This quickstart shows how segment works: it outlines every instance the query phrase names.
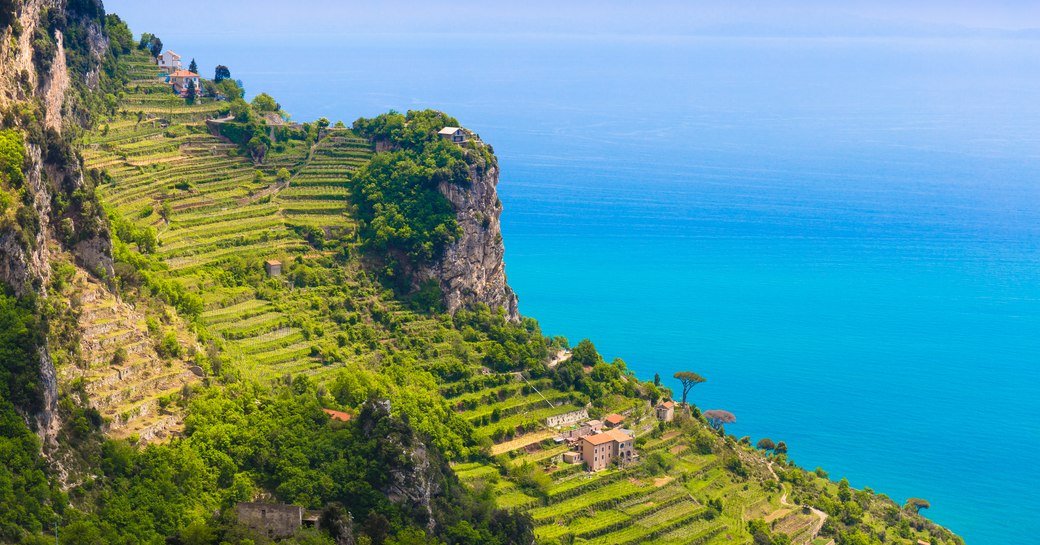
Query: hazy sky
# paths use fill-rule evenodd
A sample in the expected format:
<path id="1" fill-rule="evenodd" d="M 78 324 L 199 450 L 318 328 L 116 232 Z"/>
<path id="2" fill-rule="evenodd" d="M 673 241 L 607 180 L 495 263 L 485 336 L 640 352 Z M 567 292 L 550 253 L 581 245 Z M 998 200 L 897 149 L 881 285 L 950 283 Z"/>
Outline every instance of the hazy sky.
<path id="1" fill-rule="evenodd" d="M 509 3 L 480 0 L 455 0 L 449 3 L 393 1 L 365 2 L 337 0 L 253 0 L 249 1 L 179 0 L 172 12 L 168 2 L 132 0 L 105 0 L 106 10 L 120 14 L 136 32 L 146 30 L 180 36 L 201 34 L 248 35 L 255 39 L 257 33 L 285 35 L 333 36 L 341 34 L 390 33 L 616 33 L 628 35 L 680 34 L 743 35 L 825 35 L 829 36 L 962 34 L 980 30 L 1011 32 L 1027 31 L 1034 38 L 1040 36 L 1040 2 L 1019 0 L 960 1 L 956 0 L 884 0 L 871 2 L 822 0 L 775 1 L 588 1 L 530 0 Z"/>

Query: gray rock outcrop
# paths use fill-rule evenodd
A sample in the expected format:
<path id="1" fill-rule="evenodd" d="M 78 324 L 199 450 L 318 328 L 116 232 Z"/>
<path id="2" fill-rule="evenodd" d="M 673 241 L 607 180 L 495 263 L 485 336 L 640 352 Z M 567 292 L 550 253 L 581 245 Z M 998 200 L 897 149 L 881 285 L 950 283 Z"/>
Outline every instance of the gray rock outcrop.
<path id="1" fill-rule="evenodd" d="M 446 181 L 439 184 L 438 189 L 454 206 L 462 234 L 455 242 L 447 247 L 439 261 L 419 268 L 416 275 L 417 280 L 438 279 L 447 308 L 451 313 L 474 303 L 486 303 L 492 310 L 503 309 L 507 318 L 514 322 L 520 319 L 517 296 L 507 283 L 504 259 L 504 245 L 500 225 L 502 206 L 497 194 L 499 170 L 496 160 L 484 165 L 482 159 L 478 164 L 470 167 L 469 177 L 471 184 L 465 186 Z"/>

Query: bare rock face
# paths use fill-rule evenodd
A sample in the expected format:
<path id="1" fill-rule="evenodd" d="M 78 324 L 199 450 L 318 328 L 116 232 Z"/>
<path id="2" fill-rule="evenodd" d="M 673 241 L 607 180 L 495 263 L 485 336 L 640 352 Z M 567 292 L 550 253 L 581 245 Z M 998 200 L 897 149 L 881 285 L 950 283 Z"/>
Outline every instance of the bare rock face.
<path id="1" fill-rule="evenodd" d="M 417 280 L 438 279 L 447 308 L 450 313 L 473 303 L 486 303 L 492 310 L 503 309 L 508 320 L 516 322 L 520 319 L 517 296 L 506 282 L 504 258 L 504 245 L 500 227 L 501 204 L 496 189 L 499 179 L 499 170 L 496 160 L 484 166 L 471 166 L 469 176 L 471 182 L 467 187 L 447 181 L 440 183 L 438 189 L 454 206 L 462 234 L 455 242 L 446 248 L 438 262 L 420 267 L 416 274 Z"/>
<path id="2" fill-rule="evenodd" d="M 51 204 L 55 194 L 73 192 L 85 184 L 81 167 L 75 159 L 64 158 L 56 159 L 42 150 L 39 143 L 26 142 L 25 190 L 31 195 L 31 206 L 36 217 L 33 228 L 24 233 L 12 229 L 0 231 L 0 283 L 8 284 L 19 297 L 31 293 L 45 296 L 51 268 L 50 245 L 58 241 L 54 231 Z M 16 37 L 12 27 L 0 30 L 0 108 L 8 108 L 15 104 L 36 102 L 41 105 L 43 128 L 58 135 L 69 120 L 70 89 L 73 77 L 66 62 L 65 35 L 56 30 L 54 36 L 56 50 L 47 70 L 38 72 L 34 57 L 36 53 L 32 41 L 45 9 L 66 11 L 65 0 L 26 0 L 17 9 L 20 32 Z M 71 249 L 82 264 L 95 273 L 112 275 L 111 243 L 106 226 L 97 218 L 91 218 L 92 226 L 76 225 L 76 232 L 83 233 Z M 60 424 L 57 411 L 57 383 L 54 363 L 46 342 L 39 351 L 44 403 L 41 413 L 33 416 L 45 444 L 52 444 Z M 107 45 L 102 29 L 95 23 L 89 23 L 90 49 L 97 61 L 92 69 L 96 71 Z"/>

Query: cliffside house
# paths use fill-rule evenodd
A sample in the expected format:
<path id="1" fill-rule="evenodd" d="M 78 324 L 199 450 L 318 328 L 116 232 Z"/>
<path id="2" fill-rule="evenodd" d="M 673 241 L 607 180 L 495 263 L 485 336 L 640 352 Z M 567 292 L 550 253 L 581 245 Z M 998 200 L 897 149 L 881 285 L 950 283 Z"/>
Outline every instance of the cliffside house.
<path id="1" fill-rule="evenodd" d="M 437 132 L 441 137 L 455 143 L 464 143 L 468 138 L 466 131 L 464 129 L 457 127 L 446 127 Z"/>
<path id="2" fill-rule="evenodd" d="M 282 263 L 277 260 L 267 260 L 264 265 L 266 274 L 271 277 L 278 276 L 282 274 Z"/>
<path id="3" fill-rule="evenodd" d="M 625 464 L 636 457 L 634 447 L 634 437 L 618 429 L 582 438 L 581 443 L 581 456 L 590 471 L 598 471 L 606 468 L 616 458 Z"/>
<path id="4" fill-rule="evenodd" d="M 163 53 L 160 53 L 157 58 L 157 65 L 163 70 L 169 73 L 175 72 L 181 70 L 182 67 L 181 62 L 181 56 L 170 50 L 168 50 Z"/>
<path id="5" fill-rule="evenodd" d="M 606 416 L 603 420 L 606 427 L 611 428 L 615 428 L 619 426 L 625 419 L 625 417 L 619 414 L 613 413 Z"/>
<path id="6" fill-rule="evenodd" d="M 175 93 L 181 96 L 186 96 L 189 83 L 193 82 L 198 96 L 204 94 L 199 74 L 185 70 L 177 70 L 169 75 L 165 81 L 172 86 Z"/>
<path id="7" fill-rule="evenodd" d="M 657 405 L 656 410 L 656 416 L 660 421 L 669 422 L 674 419 L 674 411 L 675 403 L 672 401 L 667 401 Z"/>
<path id="8" fill-rule="evenodd" d="M 283 504 L 243 502 L 236 505 L 235 510 L 239 523 L 270 539 L 283 539 L 293 536 L 296 531 L 303 526 L 316 527 L 319 519 L 319 513 L 305 510 L 301 506 Z"/>

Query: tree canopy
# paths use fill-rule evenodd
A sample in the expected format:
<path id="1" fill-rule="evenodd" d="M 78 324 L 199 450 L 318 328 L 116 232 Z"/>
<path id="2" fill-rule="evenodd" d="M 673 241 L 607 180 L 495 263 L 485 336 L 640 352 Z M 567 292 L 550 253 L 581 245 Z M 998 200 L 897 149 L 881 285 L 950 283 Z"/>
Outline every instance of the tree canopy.
<path id="1" fill-rule="evenodd" d="M 215 83 L 219 83 L 226 79 L 230 79 L 231 75 L 230 71 L 228 67 L 224 65 L 217 65 L 215 68 L 215 72 L 213 80 Z"/>
<path id="2" fill-rule="evenodd" d="M 281 108 L 280 106 L 273 97 L 266 93 L 260 93 L 251 102 L 252 107 L 259 113 L 269 113 L 278 112 Z"/>
<path id="3" fill-rule="evenodd" d="M 706 379 L 696 373 L 689 371 L 682 371 L 674 373 L 673 377 L 681 382 L 682 386 L 682 404 L 686 404 L 689 391 L 695 386 L 706 381 Z"/>
<path id="4" fill-rule="evenodd" d="M 724 424 L 727 424 L 736 422 L 736 417 L 731 412 L 717 409 L 704 411 L 703 416 L 714 429 L 721 430 Z"/>

